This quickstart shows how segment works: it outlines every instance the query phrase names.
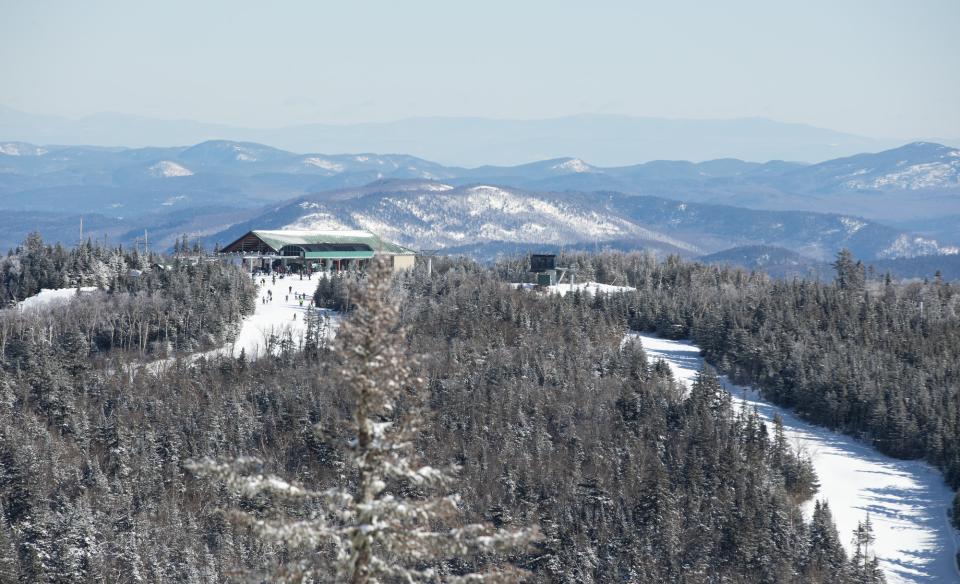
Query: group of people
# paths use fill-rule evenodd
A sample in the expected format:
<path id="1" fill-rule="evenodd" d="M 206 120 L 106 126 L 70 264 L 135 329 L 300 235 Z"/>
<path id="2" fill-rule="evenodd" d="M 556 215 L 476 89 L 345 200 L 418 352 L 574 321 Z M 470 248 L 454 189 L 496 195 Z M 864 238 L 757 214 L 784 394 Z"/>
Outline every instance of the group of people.
<path id="1" fill-rule="evenodd" d="M 293 293 L 293 286 L 288 286 L 288 292 L 285 296 L 284 302 L 290 303 L 290 296 L 293 295 L 295 302 L 297 302 L 301 308 L 305 306 L 312 308 L 314 304 L 314 300 L 312 296 L 306 293 L 297 292 Z M 273 302 L 273 290 L 268 288 L 265 294 L 261 296 L 261 304 L 267 304 Z M 260 277 L 260 284 L 266 286 L 266 278 Z M 276 285 L 277 276 L 273 275 L 271 284 Z M 296 320 L 296 313 L 293 313 L 293 320 Z M 279 276 L 282 280 L 283 275 Z"/>

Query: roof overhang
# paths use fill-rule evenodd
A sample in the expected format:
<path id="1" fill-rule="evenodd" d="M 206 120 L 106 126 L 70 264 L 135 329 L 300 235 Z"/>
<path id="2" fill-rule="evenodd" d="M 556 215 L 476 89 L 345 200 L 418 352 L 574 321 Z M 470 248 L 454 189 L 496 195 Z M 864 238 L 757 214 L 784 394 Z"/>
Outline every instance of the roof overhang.
<path id="1" fill-rule="evenodd" d="M 383 240 L 369 231 L 354 230 L 307 231 L 301 230 L 252 230 L 223 248 L 221 253 L 277 253 L 287 246 L 303 246 L 306 253 L 325 253 L 329 251 L 338 254 L 349 253 L 345 248 L 353 248 L 349 251 L 363 251 L 371 257 L 375 255 L 410 255 L 415 254 L 414 250 Z M 326 245 L 342 248 L 340 250 L 323 250 Z M 324 257 L 351 257 L 342 255 Z"/>

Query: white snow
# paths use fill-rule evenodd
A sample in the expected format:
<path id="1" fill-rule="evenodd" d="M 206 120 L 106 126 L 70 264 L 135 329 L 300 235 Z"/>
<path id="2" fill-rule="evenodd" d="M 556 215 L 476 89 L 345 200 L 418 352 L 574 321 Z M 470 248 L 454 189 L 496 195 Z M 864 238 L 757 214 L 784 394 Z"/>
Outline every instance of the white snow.
<path id="1" fill-rule="evenodd" d="M 239 357 L 242 353 L 249 361 L 265 356 L 270 339 L 289 339 L 296 349 L 302 348 L 306 327 L 305 317 L 319 278 L 326 277 L 322 274 L 314 274 L 312 279 L 299 280 L 299 276 L 288 276 L 273 283 L 272 277 L 259 276 L 255 279 L 258 286 L 255 312 L 243 319 L 239 333 L 233 343 L 209 351 L 171 357 L 142 364 L 133 364 L 126 370 L 129 375 L 141 365 L 154 375 L 159 375 L 175 364 L 178 358 L 187 363 L 192 363 L 202 357 L 210 359 L 228 355 Z M 327 339 L 333 339 L 339 323 L 339 316 L 332 311 L 324 309 L 314 309 L 318 315 L 328 318 Z M 267 290 L 273 291 L 273 300 L 263 303 L 262 298 L 267 297 Z M 302 307 L 294 294 L 307 294 Z M 274 351 L 279 352 L 280 346 L 275 342 Z M 261 278 L 265 279 L 265 285 L 259 285 Z"/>
<path id="2" fill-rule="evenodd" d="M 552 166 L 552 169 L 566 172 L 583 173 L 593 172 L 593 167 L 580 159 L 574 158 Z"/>
<path id="3" fill-rule="evenodd" d="M 149 167 L 151 176 L 163 178 L 192 176 L 194 173 L 186 167 L 171 161 L 161 161 Z"/>
<path id="4" fill-rule="evenodd" d="M 189 197 L 182 195 L 177 195 L 168 198 L 160 205 L 165 206 L 172 206 L 179 202 L 183 201 L 188 200 Z"/>
<path id="5" fill-rule="evenodd" d="M 916 236 L 912 237 L 906 234 L 901 234 L 897 239 L 879 253 L 877 257 L 884 258 L 907 258 L 926 255 L 955 255 L 960 252 L 960 248 L 953 246 L 942 246 L 935 240 Z"/>
<path id="6" fill-rule="evenodd" d="M 262 276 L 257 278 L 258 285 L 261 277 L 265 280 L 265 285 L 259 286 L 255 313 L 244 319 L 239 333 L 232 346 L 233 356 L 238 357 L 242 351 L 248 359 L 255 359 L 264 355 L 271 335 L 279 338 L 289 335 L 295 347 L 301 347 L 306 330 L 305 317 L 319 278 L 326 277 L 322 274 L 314 274 L 312 279 L 301 279 L 296 275 L 279 278 L 273 284 L 271 276 Z M 331 311 L 320 309 L 318 313 L 326 315 L 330 320 L 328 335 L 332 338 L 339 318 Z M 307 294 L 302 307 L 296 298 L 295 294 Z M 266 297 L 268 291 L 272 291 L 274 300 L 263 303 L 262 298 Z"/>
<path id="7" fill-rule="evenodd" d="M 924 462 L 898 460 L 883 455 L 864 443 L 800 420 L 788 410 L 775 406 L 762 399 L 756 391 L 736 385 L 721 376 L 721 381 L 739 407 L 756 408 L 763 419 L 770 422 L 775 414 L 780 414 L 789 440 L 810 454 L 821 484 L 815 499 L 828 500 L 842 541 L 850 552 L 853 529 L 870 513 L 876 535 L 875 552 L 890 584 L 922 582 L 959 582 L 960 576 L 953 558 L 960 545 L 960 535 L 949 524 L 947 511 L 952 503 L 953 494 L 938 471 Z M 698 347 L 687 341 L 672 341 L 647 334 L 629 333 L 628 338 L 638 339 L 651 359 L 661 358 L 668 363 L 675 378 L 689 386 L 703 366 Z M 804 504 L 804 512 L 811 517 L 814 499 Z"/>
<path id="8" fill-rule="evenodd" d="M 290 229 L 362 228 L 370 230 L 384 238 L 412 247 L 443 248 L 471 243 L 514 241 L 556 245 L 625 239 L 661 242 L 695 254 L 703 252 L 697 246 L 622 218 L 605 200 L 581 205 L 563 200 L 490 185 L 456 188 L 446 184 L 418 182 L 397 188 L 407 193 L 382 197 L 374 204 L 359 206 L 352 211 L 333 213 L 321 201 L 305 201 L 298 203 L 304 214 L 284 227 Z"/>
<path id="9" fill-rule="evenodd" d="M 852 235 L 867 225 L 865 222 L 849 217 L 841 217 L 840 221 L 846 228 L 848 235 Z"/>
<path id="10" fill-rule="evenodd" d="M 608 294 L 630 291 L 634 291 L 636 288 L 625 286 L 618 286 L 593 282 L 578 282 L 572 285 L 569 282 L 547 287 L 548 292 L 563 296 L 576 290 L 584 294 L 596 295 L 597 293 Z"/>
<path id="11" fill-rule="evenodd" d="M 11 156 L 21 156 L 23 153 L 19 144 L 13 143 L 7 143 L 3 144 L 0 144 L 0 153 Z"/>
<path id="12" fill-rule="evenodd" d="M 344 165 L 325 159 L 318 157 L 309 157 L 303 160 L 303 164 L 316 167 L 336 173 L 344 172 Z"/>
<path id="13" fill-rule="evenodd" d="M 959 151 L 953 150 L 940 156 L 940 160 L 903 166 L 908 161 L 899 161 L 897 171 L 871 176 L 866 172 L 858 171 L 848 176 L 862 176 L 843 183 L 845 187 L 853 189 L 892 189 L 915 190 L 931 188 L 947 188 L 960 186 L 960 161 L 956 160 Z"/>
<path id="14" fill-rule="evenodd" d="M 325 235 L 330 236 L 357 237 L 372 237 L 373 235 L 370 231 L 362 230 L 336 230 L 320 231 L 306 230 L 285 229 L 281 230 L 258 230 L 257 232 L 268 237 L 306 237 L 321 236 Z"/>
<path id="15" fill-rule="evenodd" d="M 9 142 L 5 143 L 0 143 L 0 154 L 4 154 L 10 156 L 41 156 L 48 153 L 48 150 L 42 147 L 34 146 L 30 144 L 14 142 Z"/>
<path id="16" fill-rule="evenodd" d="M 39 293 L 25 299 L 16 305 L 21 311 L 26 310 L 36 310 L 45 308 L 55 304 L 60 304 L 68 302 L 75 298 L 77 289 L 73 287 L 68 288 L 54 289 L 42 289 Z M 81 293 L 90 293 L 99 289 L 96 287 L 80 287 Z"/>
<path id="17" fill-rule="evenodd" d="M 235 157 L 237 161 L 249 162 L 253 162 L 257 161 L 254 151 L 248 148 L 234 144 L 233 149 L 237 153 Z"/>
<path id="18" fill-rule="evenodd" d="M 635 288 L 626 286 L 618 286 L 593 282 L 579 282 L 572 285 L 567 279 L 568 282 L 546 287 L 546 291 L 552 294 L 556 294 L 563 296 L 575 290 L 579 291 L 583 294 L 595 295 L 599 293 L 604 294 L 609 294 L 636 290 Z M 536 288 L 536 284 L 530 283 L 511 283 L 510 287 L 526 290 L 532 290 Z"/>
<path id="19" fill-rule="evenodd" d="M 434 192 L 440 192 L 452 190 L 455 188 L 453 186 L 441 183 L 427 183 L 419 187 L 423 189 L 422 190 Z"/>

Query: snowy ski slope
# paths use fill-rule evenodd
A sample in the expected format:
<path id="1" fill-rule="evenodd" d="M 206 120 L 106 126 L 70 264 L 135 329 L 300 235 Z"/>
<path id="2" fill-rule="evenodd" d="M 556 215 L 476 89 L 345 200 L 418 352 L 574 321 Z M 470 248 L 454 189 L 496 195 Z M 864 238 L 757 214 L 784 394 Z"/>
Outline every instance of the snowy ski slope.
<path id="1" fill-rule="evenodd" d="M 239 333 L 233 344 L 233 356 L 238 357 L 243 351 L 248 359 L 254 359 L 264 354 L 271 335 L 279 337 L 289 334 L 294 346 L 301 347 L 306 329 L 306 313 L 320 277 L 325 277 L 321 274 L 315 274 L 312 279 L 301 279 L 297 276 L 288 276 L 273 283 L 271 276 L 263 276 L 265 284 L 260 286 L 260 277 L 256 278 L 258 289 L 255 312 L 244 319 Z M 320 310 L 330 319 L 328 334 L 332 339 L 337 323 L 337 318 L 332 311 Z M 305 294 L 307 299 L 301 305 L 294 295 Z M 272 292 L 272 301 L 262 303 L 262 298 L 268 297 L 268 291 Z"/>
<path id="2" fill-rule="evenodd" d="M 870 513 L 876 536 L 875 550 L 889 583 L 935 583 L 960 582 L 954 558 L 960 544 L 957 533 L 948 523 L 947 512 L 954 496 L 938 471 L 924 462 L 893 459 L 854 439 L 802 421 L 786 410 L 763 400 L 756 391 L 733 384 L 725 378 L 721 378 L 723 385 L 732 395 L 736 404 L 757 409 L 761 417 L 769 422 L 777 412 L 782 416 L 787 435 L 793 445 L 800 445 L 810 453 L 821 484 L 820 490 L 814 497 L 828 500 L 842 540 L 849 552 L 852 533 L 858 522 Z M 630 333 L 628 337 L 639 339 L 651 360 L 661 358 L 669 364 L 676 379 L 686 384 L 691 384 L 702 365 L 699 348 L 687 341 L 673 341 L 642 333 Z M 804 505 L 807 517 L 812 513 L 813 499 Z"/>
<path id="3" fill-rule="evenodd" d="M 44 308 L 54 304 L 67 303 L 77 296 L 77 287 L 70 287 L 58 289 L 43 289 L 38 293 L 25 299 L 16 305 L 21 310 L 36 310 Z M 97 291 L 98 287 L 80 287 L 81 293 L 91 293 Z"/>

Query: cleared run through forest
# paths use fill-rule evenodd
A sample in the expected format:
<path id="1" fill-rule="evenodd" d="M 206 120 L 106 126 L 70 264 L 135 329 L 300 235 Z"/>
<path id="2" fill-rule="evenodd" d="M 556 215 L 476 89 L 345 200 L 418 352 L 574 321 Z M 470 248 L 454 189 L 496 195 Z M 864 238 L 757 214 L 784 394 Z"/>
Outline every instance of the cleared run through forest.
<path id="1" fill-rule="evenodd" d="M 898 460 L 881 454 L 869 446 L 854 439 L 802 421 L 788 411 L 762 399 L 756 391 L 732 383 L 721 375 L 721 383 L 732 394 L 735 404 L 757 409 L 761 418 L 770 423 L 776 413 L 782 417 L 785 431 L 792 445 L 800 445 L 810 454 L 821 485 L 819 492 L 803 508 L 810 517 L 815 499 L 828 501 L 842 541 L 850 552 L 853 531 L 869 512 L 873 523 L 876 540 L 874 548 L 889 583 L 952 582 L 960 581 L 955 562 L 959 536 L 949 524 L 947 514 L 954 494 L 944 482 L 942 474 L 925 462 Z M 700 349 L 689 341 L 674 341 L 643 333 L 630 333 L 630 337 L 640 340 L 651 361 L 662 359 L 668 363 L 675 378 L 689 386 L 702 368 Z"/>
<path id="2" fill-rule="evenodd" d="M 256 359 L 265 353 L 270 336 L 279 337 L 289 335 L 294 347 L 301 347 L 306 331 L 307 312 L 317 286 L 317 278 L 325 277 L 322 273 L 310 279 L 290 276 L 273 280 L 272 276 L 262 276 L 264 284 L 260 284 L 261 276 L 255 278 L 258 288 L 255 312 L 244 318 L 239 334 L 233 344 L 233 356 L 239 357 L 242 351 L 249 359 Z M 317 308 L 317 314 L 325 314 L 329 319 L 328 338 L 332 339 L 336 329 L 338 317 L 328 310 Z M 298 300 L 297 295 L 304 296 L 302 303 Z"/>

